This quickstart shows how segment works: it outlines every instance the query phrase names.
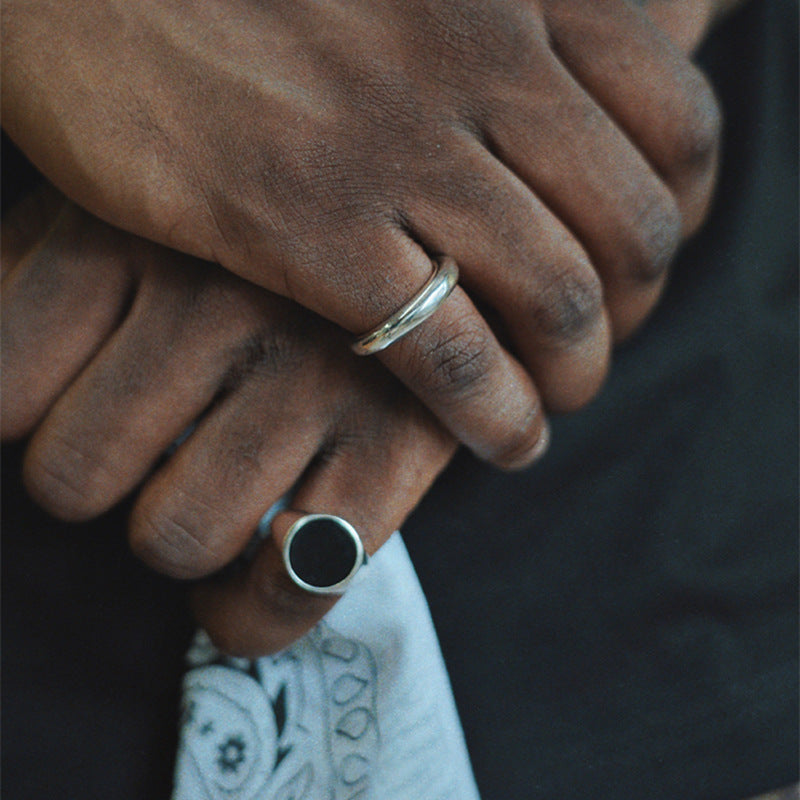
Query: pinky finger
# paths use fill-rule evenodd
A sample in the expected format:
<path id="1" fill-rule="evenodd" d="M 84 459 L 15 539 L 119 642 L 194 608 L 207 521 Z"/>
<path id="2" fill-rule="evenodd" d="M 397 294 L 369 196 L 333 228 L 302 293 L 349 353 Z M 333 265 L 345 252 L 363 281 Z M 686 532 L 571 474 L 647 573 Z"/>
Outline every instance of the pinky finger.
<path id="1" fill-rule="evenodd" d="M 255 657 L 284 649 L 314 626 L 335 603 L 336 597 L 312 595 L 297 587 L 288 575 L 282 559 L 281 547 L 291 525 L 302 515 L 308 513 L 334 514 L 349 521 L 359 532 L 367 554 L 373 554 L 403 522 L 453 455 L 456 443 L 409 397 L 407 413 L 397 414 L 388 432 L 377 427 L 366 433 L 362 429 L 352 438 L 345 433 L 332 454 L 308 473 L 292 501 L 290 510 L 279 513 L 271 525 L 272 536 L 265 542 L 247 570 L 221 583 L 210 581 L 196 587 L 193 601 L 198 620 L 221 650 L 234 655 Z"/>

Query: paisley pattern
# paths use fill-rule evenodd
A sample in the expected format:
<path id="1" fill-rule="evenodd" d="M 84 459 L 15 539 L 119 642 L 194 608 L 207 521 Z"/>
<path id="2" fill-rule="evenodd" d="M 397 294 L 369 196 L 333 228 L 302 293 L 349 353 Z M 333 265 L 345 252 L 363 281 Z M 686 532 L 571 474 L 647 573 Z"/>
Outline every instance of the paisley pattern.
<path id="1" fill-rule="evenodd" d="M 189 670 L 184 680 L 183 716 L 172 800 L 479 800 L 447 674 L 425 599 L 400 535 L 396 533 L 355 577 L 347 592 L 317 627 L 284 652 L 252 661 L 223 656 L 201 631 L 187 655 Z"/>
<path id="2" fill-rule="evenodd" d="M 377 714 L 377 670 L 374 656 L 365 644 L 340 634 L 324 622 L 301 641 L 280 655 L 252 662 L 222 657 L 201 634 L 189 658 L 194 665 L 185 678 L 181 743 L 176 767 L 179 800 L 355 800 L 369 796 L 371 767 L 381 746 Z"/>

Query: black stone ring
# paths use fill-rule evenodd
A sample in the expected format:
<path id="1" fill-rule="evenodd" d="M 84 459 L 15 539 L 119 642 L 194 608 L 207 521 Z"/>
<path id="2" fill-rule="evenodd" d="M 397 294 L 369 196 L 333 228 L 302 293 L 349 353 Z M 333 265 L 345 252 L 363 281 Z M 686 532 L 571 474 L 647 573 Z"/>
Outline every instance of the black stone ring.
<path id="1" fill-rule="evenodd" d="M 290 527 L 283 544 L 283 559 L 290 577 L 298 587 L 315 594 L 342 594 L 356 573 L 366 561 L 366 555 L 360 537 L 352 525 L 340 517 L 326 514 L 309 514 L 300 518 Z"/>

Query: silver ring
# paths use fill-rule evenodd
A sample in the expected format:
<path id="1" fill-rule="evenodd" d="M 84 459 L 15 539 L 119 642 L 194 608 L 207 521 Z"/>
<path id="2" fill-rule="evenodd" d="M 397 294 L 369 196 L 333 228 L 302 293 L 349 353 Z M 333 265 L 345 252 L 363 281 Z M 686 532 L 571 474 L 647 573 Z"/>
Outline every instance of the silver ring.
<path id="1" fill-rule="evenodd" d="M 325 595 L 343 593 L 367 558 L 360 536 L 352 525 L 341 517 L 325 514 L 308 514 L 295 521 L 288 531 L 283 544 L 283 560 L 290 578 L 299 587 L 313 594 Z"/>
<path id="2" fill-rule="evenodd" d="M 369 355 L 383 350 L 404 336 L 431 316 L 451 293 L 458 281 L 458 268 L 454 259 L 446 256 L 440 262 L 436 262 L 431 277 L 414 297 L 382 323 L 357 339 L 351 347 L 359 355 Z"/>

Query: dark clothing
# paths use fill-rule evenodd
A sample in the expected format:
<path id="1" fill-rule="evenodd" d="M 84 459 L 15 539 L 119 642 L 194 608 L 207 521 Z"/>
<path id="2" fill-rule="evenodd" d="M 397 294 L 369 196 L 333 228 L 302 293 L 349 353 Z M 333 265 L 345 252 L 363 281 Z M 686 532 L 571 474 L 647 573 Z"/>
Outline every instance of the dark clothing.
<path id="1" fill-rule="evenodd" d="M 709 223 L 678 260 L 666 298 L 644 330 L 617 352 L 609 384 L 588 411 L 554 421 L 552 449 L 539 466 L 519 474 L 502 474 L 461 453 L 405 526 L 405 538 L 431 605 L 484 800 L 737 800 L 798 780 L 798 630 L 797 5 L 780 1 L 751 3 L 722 25 L 701 54 L 726 109 L 727 130 L 718 198 Z M 24 496 L 19 479 L 19 447 L 7 448 L 3 463 L 4 796 L 9 800 L 111 797 L 122 800 L 167 796 L 174 747 L 180 659 L 193 629 L 180 588 L 140 567 L 125 548 L 125 507 L 89 525 L 71 526 L 52 521 Z M 5 197 L 26 175 L 10 150 L 3 167 L 17 170 Z"/>

